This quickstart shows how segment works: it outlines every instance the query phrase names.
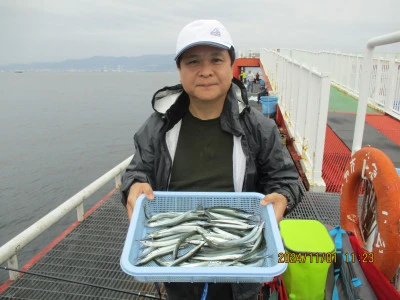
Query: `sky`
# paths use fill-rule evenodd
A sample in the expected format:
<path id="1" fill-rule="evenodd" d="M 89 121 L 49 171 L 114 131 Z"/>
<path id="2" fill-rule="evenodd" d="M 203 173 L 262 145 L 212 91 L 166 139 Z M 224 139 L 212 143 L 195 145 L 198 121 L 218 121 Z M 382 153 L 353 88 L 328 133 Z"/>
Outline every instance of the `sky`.
<path id="1" fill-rule="evenodd" d="M 243 52 L 265 48 L 292 48 L 317 51 L 322 50 L 340 51 L 347 53 L 364 53 L 367 41 L 374 37 L 400 30 L 400 0 L 257 0 L 128 0 L 0 0 L 0 65 L 16 63 L 51 62 L 100 56 L 136 56 L 150 54 L 171 54 L 175 52 L 176 39 L 183 26 L 196 19 L 216 19 L 222 22 L 231 34 L 237 52 Z M 376 50 L 384 52 L 400 52 L 400 43 L 389 46 L 383 46 Z"/>

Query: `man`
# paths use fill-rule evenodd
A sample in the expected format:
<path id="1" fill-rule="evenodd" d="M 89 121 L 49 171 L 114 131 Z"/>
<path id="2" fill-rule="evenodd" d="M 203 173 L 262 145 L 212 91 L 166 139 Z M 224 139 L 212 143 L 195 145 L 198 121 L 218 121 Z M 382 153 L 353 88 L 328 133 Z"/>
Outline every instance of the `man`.
<path id="1" fill-rule="evenodd" d="M 240 76 L 242 83 L 246 84 L 246 80 L 247 76 L 244 70 L 242 70 L 240 74 Z"/>
<path id="2" fill-rule="evenodd" d="M 253 93 L 253 86 L 255 79 L 255 77 L 251 70 L 249 70 L 247 77 L 248 80 L 247 91 Z"/>
<path id="3" fill-rule="evenodd" d="M 260 103 L 260 98 L 263 96 L 268 96 L 269 94 L 264 82 L 262 84 L 261 81 L 263 81 L 264 80 L 260 80 L 260 91 L 261 90 L 259 94 L 258 92 L 257 99 L 258 103 Z"/>
<path id="4" fill-rule="evenodd" d="M 282 151 L 282 144 L 279 132 L 274 122 L 249 106 L 244 86 L 240 81 L 233 78 L 232 70 L 235 54 L 232 40 L 227 30 L 220 22 L 213 20 L 197 20 L 184 27 L 178 36 L 175 59 L 180 76 L 181 85 L 160 89 L 153 97 L 152 104 L 155 111 L 134 136 L 136 152 L 123 177 L 122 184 L 123 202 L 126 206 L 129 219 L 131 218 L 135 202 L 138 196 L 144 193 L 149 200 L 154 198 L 153 190 L 174 191 L 220 191 L 229 192 L 256 191 L 266 195 L 261 201 L 261 205 L 273 204 L 277 220 L 281 220 L 284 214 L 290 212 L 298 202 L 301 194 L 298 184 L 298 174 L 292 162 Z M 209 286 L 207 299 L 256 299 L 261 284 L 229 284 L 217 283 Z M 165 283 L 169 299 L 199 299 L 203 291 L 204 283 Z"/>
<path id="5" fill-rule="evenodd" d="M 265 88 L 265 82 L 261 77 L 259 80 L 260 89 Z"/>

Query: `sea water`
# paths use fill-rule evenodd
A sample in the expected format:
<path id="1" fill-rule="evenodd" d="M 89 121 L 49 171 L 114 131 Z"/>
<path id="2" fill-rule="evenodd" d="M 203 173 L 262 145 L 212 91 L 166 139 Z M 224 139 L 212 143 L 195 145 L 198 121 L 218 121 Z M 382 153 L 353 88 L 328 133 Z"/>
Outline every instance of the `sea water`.
<path id="1" fill-rule="evenodd" d="M 158 72 L 26 72 L 22 73 L 0 72 L 0 244 L 1 246 L 86 186 L 134 153 L 133 140 L 134 133 L 152 112 L 151 101 L 154 92 L 163 87 L 179 83 L 179 74 L 175 72 L 164 73 Z M 20 267 L 38 251 L 77 218 L 74 212 L 42 235 L 40 242 L 33 242 L 18 256 Z M 102 192 L 91 198 L 92 203 L 85 204 L 85 211 L 113 188 L 112 182 Z M 0 284 L 6 277 L 6 272 L 0 270 Z"/>

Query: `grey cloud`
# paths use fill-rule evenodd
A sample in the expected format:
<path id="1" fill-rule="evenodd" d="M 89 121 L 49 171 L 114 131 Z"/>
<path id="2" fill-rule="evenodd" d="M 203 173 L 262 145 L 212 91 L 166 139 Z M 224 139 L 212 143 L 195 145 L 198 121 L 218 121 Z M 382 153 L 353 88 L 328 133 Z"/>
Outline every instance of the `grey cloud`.
<path id="1" fill-rule="evenodd" d="M 146 54 L 169 54 L 174 52 L 176 38 L 182 26 L 193 20 L 200 18 L 209 18 L 218 19 L 225 24 L 232 36 L 238 51 L 251 49 L 284 47 L 320 50 L 363 51 L 366 41 L 375 36 L 399 30 L 397 13 L 400 9 L 400 0 L 345 0 L 327 1 L 301 0 L 227 1 L 181 0 L 172 1 L 154 0 L 141 1 L 135 0 L 58 0 L 32 0 L 30 1 L 4 1 L 0 3 L 0 65 L 21 62 L 55 61 L 100 55 L 109 56 L 134 56 Z M 398 52 L 400 47 L 395 45 L 391 49 Z"/>

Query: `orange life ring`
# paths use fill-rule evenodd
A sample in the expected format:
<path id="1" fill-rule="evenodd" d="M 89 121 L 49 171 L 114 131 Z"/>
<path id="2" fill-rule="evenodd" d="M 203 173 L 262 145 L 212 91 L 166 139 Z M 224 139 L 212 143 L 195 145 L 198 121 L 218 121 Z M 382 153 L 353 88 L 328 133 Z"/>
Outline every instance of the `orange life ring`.
<path id="1" fill-rule="evenodd" d="M 378 149 L 367 146 L 354 153 L 346 167 L 342 183 L 342 187 L 340 203 L 340 213 L 341 227 L 347 231 L 353 232 L 361 245 L 365 246 L 361 234 L 359 227 L 358 200 L 360 185 L 365 177 L 373 186 L 377 200 L 376 207 L 376 219 L 378 228 L 372 245 L 373 261 L 381 272 L 390 280 L 395 275 L 400 263 L 400 180 L 396 170 L 391 160 L 385 153 Z"/>

